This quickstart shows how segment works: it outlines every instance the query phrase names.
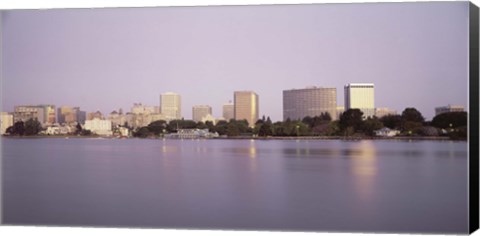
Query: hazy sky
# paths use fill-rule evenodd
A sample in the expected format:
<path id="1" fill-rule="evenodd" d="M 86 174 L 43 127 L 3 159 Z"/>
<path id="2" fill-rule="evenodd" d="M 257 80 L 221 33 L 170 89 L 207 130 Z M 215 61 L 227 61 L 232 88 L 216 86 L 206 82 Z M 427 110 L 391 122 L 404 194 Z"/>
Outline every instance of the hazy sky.
<path id="1" fill-rule="evenodd" d="M 434 107 L 451 104 L 467 106 L 468 88 L 468 2 L 420 3 L 338 4 L 254 6 L 131 8 L 50 10 L 16 10 L 2 12 L 2 42 L 3 62 L 2 103 L 3 111 L 13 111 L 13 105 L 44 104 L 79 106 L 88 112 L 99 110 L 105 114 L 119 108 L 129 111 L 133 103 L 140 102 L 147 105 L 158 106 L 160 93 L 172 91 L 182 95 L 182 115 L 190 120 L 192 105 L 212 105 L 214 116 L 221 116 L 223 104 L 233 99 L 233 90 L 254 90 L 260 97 L 260 115 L 271 116 L 273 120 L 282 120 L 282 90 L 312 86 L 337 88 L 337 104 L 343 106 L 343 85 L 350 83 L 375 83 L 375 106 L 388 107 L 401 111 L 406 107 L 416 107 L 430 120 L 434 114 Z"/>

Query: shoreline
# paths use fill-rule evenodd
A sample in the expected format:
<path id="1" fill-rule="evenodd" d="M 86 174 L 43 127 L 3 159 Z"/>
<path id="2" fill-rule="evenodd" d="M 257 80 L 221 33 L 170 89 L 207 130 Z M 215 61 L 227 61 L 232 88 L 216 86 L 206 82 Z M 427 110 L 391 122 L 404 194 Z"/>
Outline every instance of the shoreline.
<path id="1" fill-rule="evenodd" d="M 385 137 L 353 137 L 331 136 L 296 136 L 292 137 L 288 136 L 281 136 L 259 137 L 244 136 L 226 137 L 202 138 L 187 138 L 183 139 L 179 138 L 150 137 L 144 138 L 132 137 L 126 138 L 106 136 L 85 136 L 67 135 L 49 136 L 45 135 L 25 136 L 3 136 L 2 134 L 1 138 L 22 139 L 50 139 L 48 138 L 65 139 L 144 139 L 148 140 L 161 139 L 183 140 L 187 139 L 195 140 L 199 139 L 212 140 L 262 140 L 266 141 L 271 140 L 337 140 L 350 141 L 373 140 L 401 140 L 405 141 L 410 140 L 421 141 L 419 140 L 440 141 L 468 141 L 468 139 L 452 139 L 448 137 L 442 136 L 435 136 L 431 137 L 427 136 L 407 136 Z"/>

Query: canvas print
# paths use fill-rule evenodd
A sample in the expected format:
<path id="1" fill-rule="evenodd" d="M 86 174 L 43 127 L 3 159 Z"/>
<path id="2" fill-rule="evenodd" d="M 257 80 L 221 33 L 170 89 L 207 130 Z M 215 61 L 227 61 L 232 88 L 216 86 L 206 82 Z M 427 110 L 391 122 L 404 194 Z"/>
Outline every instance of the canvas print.
<path id="1" fill-rule="evenodd" d="M 420 3 L 318 4 L 247 6 L 169 7 L 27 10 L 5 10 L 1 12 L 2 53 L 1 126 L 2 224 L 11 225 L 292 231 L 465 234 L 472 228 L 469 209 L 469 127 L 472 91 L 469 87 L 471 18 L 473 5 L 468 2 L 424 2 Z"/>

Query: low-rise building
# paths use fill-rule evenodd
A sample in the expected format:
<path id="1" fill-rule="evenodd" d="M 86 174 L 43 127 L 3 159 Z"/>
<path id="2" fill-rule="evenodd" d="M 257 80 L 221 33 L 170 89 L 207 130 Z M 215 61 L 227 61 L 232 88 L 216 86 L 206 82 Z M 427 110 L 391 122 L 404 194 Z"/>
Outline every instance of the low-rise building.
<path id="1" fill-rule="evenodd" d="M 97 118 L 93 118 L 95 119 L 85 121 L 85 125 L 83 129 L 88 130 L 89 130 L 93 133 L 100 135 L 111 136 L 112 134 L 112 122 L 108 120 L 102 120 Z"/>
<path id="2" fill-rule="evenodd" d="M 399 130 L 391 129 L 387 127 L 384 127 L 384 128 L 377 130 L 374 131 L 374 132 L 376 136 L 385 137 L 392 137 L 397 135 L 401 133 L 400 132 Z"/>
<path id="3" fill-rule="evenodd" d="M 435 115 L 438 115 L 443 113 L 454 112 L 462 112 L 464 111 L 464 107 L 463 106 L 455 105 L 446 105 L 448 106 L 436 107 L 435 110 Z"/>
<path id="4" fill-rule="evenodd" d="M 50 135 L 65 135 L 73 133 L 73 131 L 71 127 L 69 126 L 50 126 L 46 128 L 45 134 Z"/>
<path id="5" fill-rule="evenodd" d="M 178 133 L 173 133 L 165 135 L 166 138 L 172 138 L 189 139 L 208 138 L 219 137 L 218 133 L 212 133 L 207 129 L 180 129 L 176 132 Z"/>

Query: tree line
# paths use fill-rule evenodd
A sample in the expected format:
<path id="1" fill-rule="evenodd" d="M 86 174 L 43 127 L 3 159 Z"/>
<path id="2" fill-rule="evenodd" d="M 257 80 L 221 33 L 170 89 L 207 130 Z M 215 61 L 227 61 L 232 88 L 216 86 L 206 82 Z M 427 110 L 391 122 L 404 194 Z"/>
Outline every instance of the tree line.
<path id="1" fill-rule="evenodd" d="M 351 137 L 370 137 L 375 135 L 375 131 L 385 127 L 392 129 L 399 130 L 401 136 L 448 136 L 454 139 L 467 139 L 467 122 L 468 116 L 467 112 L 452 112 L 439 114 L 430 121 L 426 121 L 422 114 L 416 108 L 407 108 L 399 115 L 387 115 L 380 118 L 374 117 L 364 118 L 361 109 L 349 109 L 342 113 L 338 120 L 332 120 L 330 114 L 325 113 L 312 117 L 308 116 L 300 120 L 294 120 L 288 119 L 284 121 L 272 122 L 270 118 L 264 116 L 256 122 L 254 126 L 250 128 L 246 120 L 239 120 L 219 121 L 215 124 L 209 121 L 204 123 L 181 119 L 169 121 L 159 120 L 153 122 L 146 126 L 135 129 L 130 128 L 134 137 L 159 137 L 169 133 L 174 133 L 181 129 L 207 129 L 211 132 L 215 132 L 222 136 L 234 137 L 239 136 L 258 136 L 262 137 L 275 136 L 285 136 L 289 137 L 300 136 L 328 136 Z M 22 136 L 37 135 L 43 128 L 36 118 L 25 121 L 19 121 L 5 131 L 11 135 Z M 82 129 L 81 125 L 77 124 L 74 135 L 91 135 L 90 131 Z M 128 123 L 123 126 L 128 127 Z"/>
<path id="2" fill-rule="evenodd" d="M 467 139 L 467 112 L 452 112 L 440 114 L 436 116 L 430 121 L 426 121 L 422 114 L 416 108 L 406 108 L 401 115 L 388 115 L 378 118 L 374 116 L 364 119 L 363 112 L 359 109 L 350 109 L 342 113 L 338 120 L 332 120 L 330 114 L 325 113 L 312 117 L 308 116 L 300 120 L 294 120 L 288 119 L 284 121 L 272 122 L 270 117 L 263 117 L 257 121 L 253 127 L 249 127 L 247 120 L 239 120 L 219 121 L 214 125 L 211 121 L 204 122 L 195 122 L 192 120 L 174 120 L 167 122 L 162 120 L 152 122 L 147 126 L 139 128 L 133 132 L 133 136 L 138 137 L 144 137 L 161 136 L 164 134 L 175 132 L 179 129 L 207 129 L 211 132 L 215 132 L 222 136 L 234 137 L 237 136 L 258 136 L 262 137 L 275 136 L 330 136 L 353 137 L 370 137 L 375 136 L 375 131 L 385 127 L 392 129 L 399 130 L 401 136 L 449 136 L 455 139 Z"/>

